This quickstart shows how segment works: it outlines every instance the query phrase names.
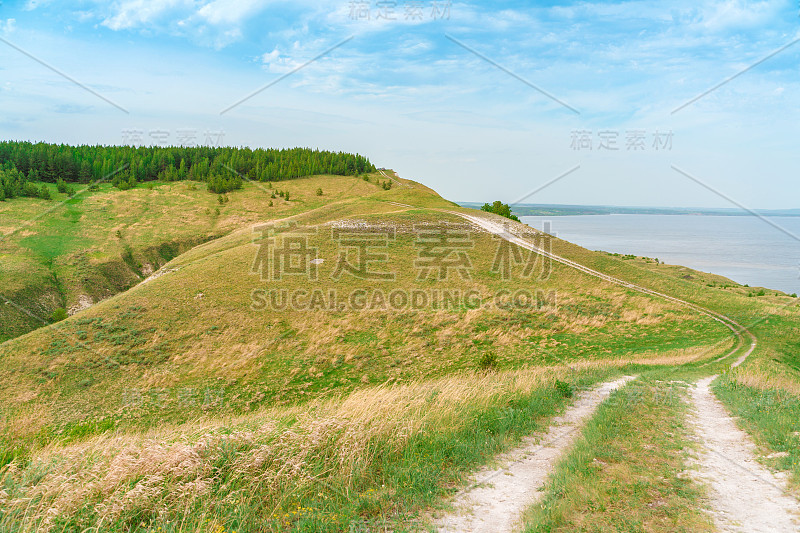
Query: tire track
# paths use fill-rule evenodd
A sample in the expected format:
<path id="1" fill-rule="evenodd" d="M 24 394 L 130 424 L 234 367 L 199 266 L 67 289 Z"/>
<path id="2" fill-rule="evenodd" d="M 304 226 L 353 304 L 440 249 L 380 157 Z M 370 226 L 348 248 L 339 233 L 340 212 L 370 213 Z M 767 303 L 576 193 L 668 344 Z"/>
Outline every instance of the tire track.
<path id="1" fill-rule="evenodd" d="M 500 468 L 483 470 L 474 475 L 469 487 L 457 495 L 454 502 L 458 511 L 435 521 L 435 526 L 440 533 L 509 533 L 515 529 L 524 510 L 543 495 L 539 490 L 543 487 L 556 462 L 571 446 L 585 424 L 604 400 L 614 391 L 636 377 L 626 376 L 615 381 L 605 383 L 594 389 L 580 395 L 575 403 L 563 414 L 555 418 L 546 432 L 538 438 L 534 436 L 526 438 L 524 445 L 508 453 L 502 454 L 497 458 L 506 465 Z"/>
<path id="2" fill-rule="evenodd" d="M 755 447 L 747 434 L 737 426 L 722 404 L 711 391 L 709 385 L 718 376 L 712 376 L 701 380 L 690 390 L 694 411 L 691 422 L 695 426 L 696 434 L 703 445 L 699 459 L 699 474 L 694 477 L 708 485 L 712 516 L 718 529 L 723 532 L 752 533 L 788 533 L 800 531 L 800 523 L 796 520 L 800 512 L 800 503 L 786 492 L 785 481 L 756 461 Z"/>

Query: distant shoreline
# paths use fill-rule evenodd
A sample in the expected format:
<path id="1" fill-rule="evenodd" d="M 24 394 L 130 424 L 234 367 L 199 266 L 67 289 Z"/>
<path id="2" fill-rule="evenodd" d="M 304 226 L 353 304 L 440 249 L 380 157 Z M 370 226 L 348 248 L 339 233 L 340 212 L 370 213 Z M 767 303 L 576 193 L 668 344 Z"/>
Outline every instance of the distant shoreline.
<path id="1" fill-rule="evenodd" d="M 511 206 L 513 214 L 520 216 L 561 216 L 594 215 L 628 214 L 643 215 L 686 215 L 709 216 L 753 216 L 753 213 L 761 216 L 778 217 L 800 217 L 800 209 L 775 209 L 771 210 L 759 209 L 751 212 L 734 208 L 697 208 L 617 206 L 553 204 L 517 204 Z M 484 204 L 476 202 L 457 202 L 460 206 L 470 208 L 479 209 Z"/>

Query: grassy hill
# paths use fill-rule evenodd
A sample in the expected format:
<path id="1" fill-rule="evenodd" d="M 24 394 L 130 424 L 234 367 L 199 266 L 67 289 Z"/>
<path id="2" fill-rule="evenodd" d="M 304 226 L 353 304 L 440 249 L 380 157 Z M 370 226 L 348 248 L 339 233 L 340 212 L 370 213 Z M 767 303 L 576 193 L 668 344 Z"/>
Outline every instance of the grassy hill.
<path id="1" fill-rule="evenodd" d="M 256 221 L 285 217 L 336 201 L 372 194 L 378 189 L 376 183 L 357 178 L 318 177 L 287 182 L 265 183 L 247 183 L 243 192 L 220 195 L 208 193 L 205 184 L 193 181 L 152 183 L 123 192 L 108 184 L 100 184 L 98 191 L 85 191 L 72 198 L 57 192 L 54 184 L 46 184 L 51 190 L 54 201 L 20 198 L 0 203 L 0 278 L 3 296 L 11 302 L 24 302 L 27 313 L 11 305 L 0 306 L 0 342 L 42 326 L 59 307 L 73 312 L 133 286 L 182 253 L 201 243 L 217 238 Z M 276 194 L 280 191 L 290 192 L 289 201 Z M 315 195 L 318 188 L 323 188 L 323 196 Z"/>
<path id="2" fill-rule="evenodd" d="M 289 201 L 272 197 L 272 190 L 249 183 L 223 201 L 186 181 L 124 191 L 105 188 L 55 209 L 0 242 L 4 297 L 40 316 L 90 298 L 94 304 L 59 322 L 18 335 L 40 324 L 9 304 L 2 309 L 8 340 L 0 345 L 0 448 L 5 466 L 0 502 L 10 509 L 0 521 L 15 530 L 77 530 L 99 524 L 124 531 L 337 530 L 359 523 L 370 529 L 382 520 L 399 520 L 432 504 L 471 467 L 519 439 L 562 408 L 574 390 L 625 371 L 698 367 L 729 351 L 735 344 L 729 328 L 675 303 L 606 282 L 569 267 L 506 248 L 497 237 L 464 224 L 459 208 L 417 182 L 397 178 L 390 191 L 378 185 L 387 178 L 379 173 L 367 178 L 316 176 L 275 185 L 290 192 Z M 724 278 L 648 261 L 593 252 L 554 238 L 552 252 L 607 273 L 711 308 L 746 323 L 770 315 L 752 328 L 771 340 L 735 376 L 757 387 L 800 384 L 800 373 L 791 363 L 798 317 L 791 298 L 772 292 L 759 295 Z M 17 199 L 0 205 L 3 228 L 15 228 L 41 211 L 40 200 Z M 450 236 L 448 263 L 441 263 L 442 232 Z M 545 243 L 546 237 L 520 225 L 514 227 Z M 372 254 L 364 269 L 359 254 Z"/>

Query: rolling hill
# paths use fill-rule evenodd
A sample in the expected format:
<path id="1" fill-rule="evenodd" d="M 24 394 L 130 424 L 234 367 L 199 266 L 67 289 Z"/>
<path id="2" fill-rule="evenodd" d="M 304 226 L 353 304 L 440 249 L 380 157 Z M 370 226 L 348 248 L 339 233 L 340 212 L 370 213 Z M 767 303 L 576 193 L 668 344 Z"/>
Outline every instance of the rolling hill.
<path id="1" fill-rule="evenodd" d="M 354 523 L 405 519 L 432 504 L 470 468 L 511 444 L 568 404 L 573 391 L 626 372 L 684 372 L 744 350 L 728 326 L 690 306 L 615 283 L 516 246 L 463 218 L 474 211 L 456 206 L 422 184 L 380 171 L 363 176 L 313 176 L 270 185 L 250 182 L 223 197 L 200 190 L 190 182 L 155 183 L 125 191 L 107 187 L 50 209 L 38 199 L 18 198 L 0 204 L 0 221 L 9 236 L 0 242 L 3 313 L 0 378 L 0 446 L 4 464 L 1 523 L 15 530 L 76 530 L 101 524 L 124 531 L 322 530 L 335 531 Z M 786 295 L 760 294 L 720 277 L 654 262 L 590 251 L 484 212 L 480 215 L 569 261 L 728 315 L 768 338 L 735 378 L 754 387 L 796 387 L 800 371 L 791 365 L 791 330 L 797 331 L 797 313 Z M 59 307 L 73 311 L 67 319 L 39 327 Z"/>

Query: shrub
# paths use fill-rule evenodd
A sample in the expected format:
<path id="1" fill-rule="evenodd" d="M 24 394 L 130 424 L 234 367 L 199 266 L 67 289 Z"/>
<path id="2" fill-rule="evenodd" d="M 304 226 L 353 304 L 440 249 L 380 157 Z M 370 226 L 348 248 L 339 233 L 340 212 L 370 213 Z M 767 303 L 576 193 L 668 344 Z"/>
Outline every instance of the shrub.
<path id="1" fill-rule="evenodd" d="M 319 188 L 317 188 L 316 193 L 317 196 L 321 196 L 323 195 L 323 191 L 321 187 Z"/>
<path id="2" fill-rule="evenodd" d="M 493 370 L 497 369 L 498 365 L 498 358 L 496 354 L 491 351 L 483 353 L 478 362 L 479 369 L 488 370 Z"/>
<path id="3" fill-rule="evenodd" d="M 234 190 L 241 189 L 243 184 L 241 177 L 235 175 L 230 177 L 216 176 L 209 178 L 208 185 L 208 190 L 213 193 L 219 194 L 223 194 Z"/>
<path id="4" fill-rule="evenodd" d="M 555 387 L 558 392 L 562 397 L 566 398 L 570 398 L 574 395 L 574 390 L 572 384 L 560 380 L 556 380 Z"/>
<path id="5" fill-rule="evenodd" d="M 487 203 L 482 206 L 481 209 L 483 211 L 493 213 L 519 222 L 519 218 L 512 214 L 510 206 L 499 201 L 495 201 L 491 205 Z"/>
<path id="6" fill-rule="evenodd" d="M 58 308 L 51 314 L 50 321 L 53 323 L 58 322 L 68 318 L 68 312 L 63 308 Z"/>

